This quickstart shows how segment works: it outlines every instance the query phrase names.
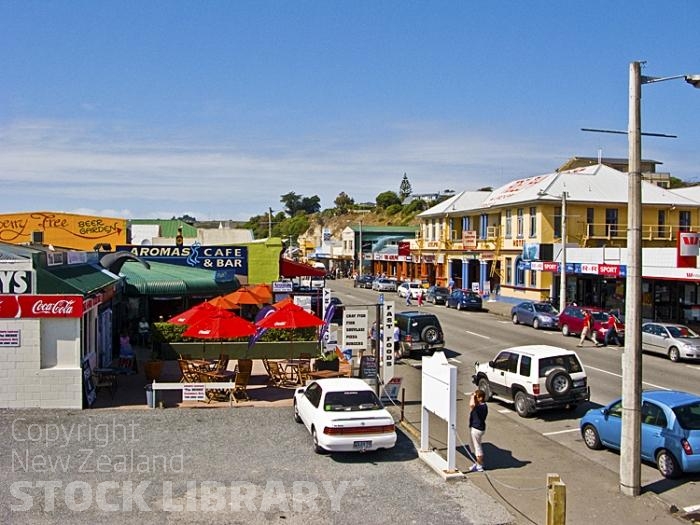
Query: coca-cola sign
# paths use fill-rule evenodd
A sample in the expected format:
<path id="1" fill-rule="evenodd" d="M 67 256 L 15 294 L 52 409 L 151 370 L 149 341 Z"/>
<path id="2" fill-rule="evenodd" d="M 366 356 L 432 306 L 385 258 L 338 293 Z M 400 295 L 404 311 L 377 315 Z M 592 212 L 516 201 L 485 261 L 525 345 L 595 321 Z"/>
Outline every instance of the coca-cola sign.
<path id="1" fill-rule="evenodd" d="M 0 295 L 0 318 L 74 318 L 83 316 L 83 297 L 78 295 L 74 296 L 52 295 Z"/>

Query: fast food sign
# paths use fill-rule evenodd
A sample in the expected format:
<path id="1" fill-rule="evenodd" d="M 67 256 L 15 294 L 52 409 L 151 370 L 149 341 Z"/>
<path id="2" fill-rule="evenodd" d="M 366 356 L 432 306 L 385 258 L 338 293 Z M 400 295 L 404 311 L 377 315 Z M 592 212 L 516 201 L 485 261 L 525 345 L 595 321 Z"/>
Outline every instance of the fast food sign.
<path id="1" fill-rule="evenodd" d="M 0 318 L 78 318 L 83 316 L 83 297 L 78 295 L 0 295 Z"/>

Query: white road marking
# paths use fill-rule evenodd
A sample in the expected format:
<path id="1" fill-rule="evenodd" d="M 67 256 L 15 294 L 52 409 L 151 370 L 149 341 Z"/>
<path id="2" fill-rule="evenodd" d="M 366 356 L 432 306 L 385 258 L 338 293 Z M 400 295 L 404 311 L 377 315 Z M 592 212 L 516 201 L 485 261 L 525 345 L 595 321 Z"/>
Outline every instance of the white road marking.
<path id="1" fill-rule="evenodd" d="M 689 368 L 696 370 L 700 370 L 700 366 L 687 364 L 685 365 L 688 369 Z"/>
<path id="2" fill-rule="evenodd" d="M 511 410 L 505 409 L 501 409 L 497 411 L 502 414 L 508 414 L 512 412 Z"/>
<path id="3" fill-rule="evenodd" d="M 700 510 L 700 505 L 695 505 L 686 507 L 683 508 L 684 512 L 688 513 Z"/>
<path id="4" fill-rule="evenodd" d="M 558 431 L 547 432 L 542 434 L 544 436 L 548 436 L 573 432 L 577 432 L 580 430 L 577 428 L 573 428 L 575 429 L 570 429 Z"/>
<path id="5" fill-rule="evenodd" d="M 587 369 L 595 370 L 612 376 L 622 378 L 622 375 L 605 370 L 590 366 L 586 366 Z M 665 387 L 651 383 L 643 381 L 642 380 L 642 384 L 650 386 L 653 388 L 656 388 L 664 390 L 670 390 L 670 388 Z"/>
<path id="6" fill-rule="evenodd" d="M 489 340 L 492 339 L 488 336 L 469 331 L 465 331 L 465 332 L 474 336 Z"/>

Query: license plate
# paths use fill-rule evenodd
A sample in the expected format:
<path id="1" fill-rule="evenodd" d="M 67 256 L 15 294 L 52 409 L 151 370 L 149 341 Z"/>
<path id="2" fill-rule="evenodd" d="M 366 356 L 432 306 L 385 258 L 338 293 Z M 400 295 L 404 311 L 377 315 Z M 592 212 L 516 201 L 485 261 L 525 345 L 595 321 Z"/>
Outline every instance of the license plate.
<path id="1" fill-rule="evenodd" d="M 353 444 L 353 448 L 363 450 L 370 448 L 371 448 L 372 444 L 372 441 L 354 441 Z"/>

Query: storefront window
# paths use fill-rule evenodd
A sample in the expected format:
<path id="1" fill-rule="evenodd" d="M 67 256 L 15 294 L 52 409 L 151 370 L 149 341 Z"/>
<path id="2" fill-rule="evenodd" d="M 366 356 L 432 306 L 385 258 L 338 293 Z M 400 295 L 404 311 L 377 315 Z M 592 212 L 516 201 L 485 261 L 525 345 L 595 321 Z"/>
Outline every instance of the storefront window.
<path id="1" fill-rule="evenodd" d="M 537 286 L 537 272 L 533 270 L 532 269 L 529 273 L 530 278 L 529 283 L 530 281 L 530 286 L 535 287 Z"/>
<path id="2" fill-rule="evenodd" d="M 506 269 L 506 283 L 508 284 L 512 284 L 512 260 L 509 256 L 505 259 Z"/>
<path id="3" fill-rule="evenodd" d="M 524 266 L 520 264 L 522 259 L 517 258 L 515 262 L 515 286 L 525 286 L 525 271 Z"/>

